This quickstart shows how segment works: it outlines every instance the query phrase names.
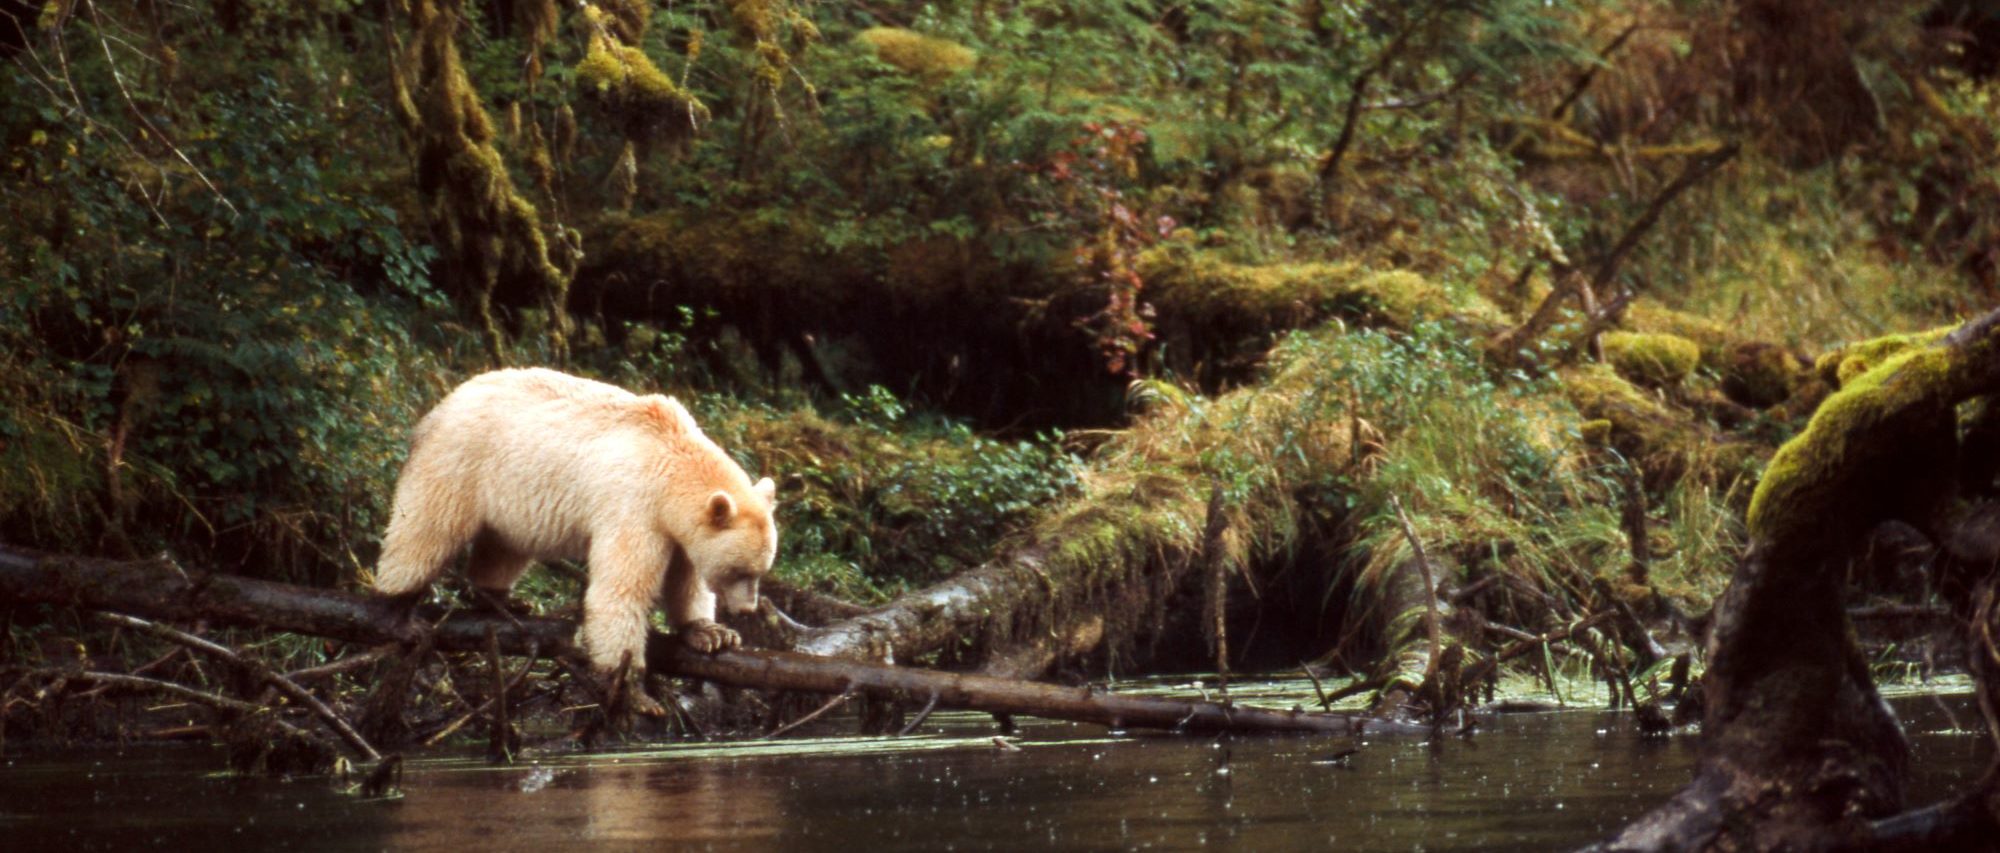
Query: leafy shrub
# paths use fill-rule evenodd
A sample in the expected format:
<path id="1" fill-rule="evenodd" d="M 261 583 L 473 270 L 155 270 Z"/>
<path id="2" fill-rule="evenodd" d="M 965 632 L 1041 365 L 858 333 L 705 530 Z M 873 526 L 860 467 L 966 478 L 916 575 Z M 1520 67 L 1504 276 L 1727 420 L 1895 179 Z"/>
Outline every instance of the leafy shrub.
<path id="1" fill-rule="evenodd" d="M 5 275 L 17 283 L 0 298 L 0 380 L 17 402 L 0 413 L 0 453 L 11 463 L 0 475 L 0 527 L 10 539 L 59 550 L 192 548 L 191 557 L 280 578 L 330 583 L 356 566 L 379 527 L 411 412 L 434 388 L 404 320 L 438 302 L 426 279 L 432 250 L 406 240 L 390 208 L 355 194 L 360 169 L 333 125 L 266 78 L 244 91 L 203 95 L 192 108 L 202 132 L 183 143 L 200 172 L 148 162 L 116 139 L 43 111 L 7 108 L 1 128 L 37 141 L 21 148 L 8 219 L 0 223 Z M 28 85 L 10 68 L 10 87 Z"/>

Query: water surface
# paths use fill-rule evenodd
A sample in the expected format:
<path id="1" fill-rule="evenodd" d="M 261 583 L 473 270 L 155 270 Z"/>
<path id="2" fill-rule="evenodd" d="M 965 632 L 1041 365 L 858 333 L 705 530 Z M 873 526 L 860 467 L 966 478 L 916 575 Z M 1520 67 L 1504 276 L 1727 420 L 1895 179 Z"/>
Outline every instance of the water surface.
<path id="1" fill-rule="evenodd" d="M 1628 716 L 1592 710 L 1492 716 L 1475 738 L 1437 743 L 1377 738 L 1347 760 L 1334 759 L 1335 741 L 1310 737 L 1221 738 L 1110 734 L 1095 726 L 1029 721 L 1008 750 L 995 745 L 990 719 L 974 714 L 938 715 L 920 734 L 898 739 L 846 737 L 739 744 L 699 744 L 546 759 L 495 769 L 471 758 L 429 757 L 410 762 L 401 798 L 369 800 L 341 792 L 323 780 L 280 781 L 219 775 L 220 755 L 211 749 L 151 748 L 0 760 L 0 845 L 11 851 L 156 849 L 501 850 L 564 846 L 859 851 L 893 850 L 1182 849 L 1507 850 L 1559 850 L 1594 840 L 1664 799 L 1688 778 L 1697 745 L 1695 736 L 1641 737 Z M 1976 778 L 1987 755 L 1977 724 L 1970 695 L 1896 698 L 1916 749 L 1914 801 L 1932 801 Z"/>

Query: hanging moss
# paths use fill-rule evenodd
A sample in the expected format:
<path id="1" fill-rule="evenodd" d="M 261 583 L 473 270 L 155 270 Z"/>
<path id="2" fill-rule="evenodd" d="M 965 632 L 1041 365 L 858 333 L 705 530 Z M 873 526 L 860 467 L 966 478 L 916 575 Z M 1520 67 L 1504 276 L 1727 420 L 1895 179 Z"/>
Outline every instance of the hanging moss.
<path id="1" fill-rule="evenodd" d="M 1700 347 L 1691 340 L 1671 334 L 1620 332 L 1608 332 L 1600 340 L 1604 358 L 1620 375 L 1633 382 L 1653 387 L 1665 388 L 1678 385 L 1691 373 L 1701 357 Z"/>
<path id="2" fill-rule="evenodd" d="M 883 62 L 911 76 L 934 81 L 971 69 L 976 63 L 976 54 L 968 48 L 950 40 L 924 35 L 911 30 L 891 27 L 875 27 L 863 31 L 855 37 L 856 41 L 872 49 Z"/>
<path id="3" fill-rule="evenodd" d="M 496 357 L 503 334 L 492 306 L 493 293 L 502 274 L 517 274 L 533 283 L 558 321 L 550 326 L 553 346 L 559 354 L 566 349 L 568 274 L 552 264 L 545 231 L 536 207 L 519 193 L 494 142 L 495 128 L 460 60 L 455 41 L 459 10 L 457 0 L 419 1 L 410 4 L 410 20 L 417 37 L 409 62 L 415 67 L 412 74 L 398 69 L 392 78 L 403 119 L 417 140 L 418 187 L 428 196 L 427 216 L 444 238 L 448 281 L 457 292 L 471 294 Z"/>
<path id="4" fill-rule="evenodd" d="M 628 137 L 642 139 L 662 138 L 677 139 L 691 134 L 709 120 L 710 112 L 706 105 L 678 85 L 662 71 L 639 49 L 616 43 L 606 36 L 593 38 L 585 56 L 575 68 L 576 83 L 586 96 L 607 109 L 624 128 Z"/>

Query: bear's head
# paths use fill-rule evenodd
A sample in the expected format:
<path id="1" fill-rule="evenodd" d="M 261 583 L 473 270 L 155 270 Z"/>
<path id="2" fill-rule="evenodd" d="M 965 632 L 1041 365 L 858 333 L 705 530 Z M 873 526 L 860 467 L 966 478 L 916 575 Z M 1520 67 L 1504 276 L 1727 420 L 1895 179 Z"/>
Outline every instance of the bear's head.
<path id="1" fill-rule="evenodd" d="M 684 546 L 695 575 L 717 597 L 718 611 L 745 614 L 755 611 L 758 603 L 758 582 L 772 568 L 777 548 L 777 530 L 774 515 L 775 483 L 766 476 L 745 493 L 735 497 L 727 490 L 718 490 L 708 497 L 696 537 Z"/>

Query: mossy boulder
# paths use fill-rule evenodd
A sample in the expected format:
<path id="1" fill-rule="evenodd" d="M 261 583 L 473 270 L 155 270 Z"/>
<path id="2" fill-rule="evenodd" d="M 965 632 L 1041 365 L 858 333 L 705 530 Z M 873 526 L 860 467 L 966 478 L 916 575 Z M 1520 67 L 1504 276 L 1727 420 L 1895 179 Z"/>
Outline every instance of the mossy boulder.
<path id="1" fill-rule="evenodd" d="M 1676 335 L 1657 333 L 1608 332 L 1600 340 L 1604 359 L 1622 376 L 1635 383 L 1660 388 L 1676 386 L 1686 378 L 1700 361 L 1701 351 L 1694 341 Z"/>
<path id="2" fill-rule="evenodd" d="M 1606 364 L 1590 364 L 1566 369 L 1558 373 L 1565 395 L 1585 419 L 1594 444 L 1606 444 L 1637 463 L 1645 473 L 1649 487 L 1658 487 L 1675 481 L 1697 464 L 1736 464 L 1736 446 L 1716 443 L 1709 431 L 1690 415 L 1667 405 L 1656 392 L 1633 384 Z"/>
<path id="3" fill-rule="evenodd" d="M 872 49 L 880 60 L 910 76 L 931 81 L 939 80 L 971 69 L 977 63 L 977 56 L 972 50 L 951 40 L 925 35 L 908 29 L 889 27 L 876 27 L 861 31 L 854 40 Z"/>
<path id="4" fill-rule="evenodd" d="M 1646 299 L 1638 299 L 1626 310 L 1624 326 L 1632 331 L 1670 334 L 1692 341 L 1699 347 L 1704 365 L 1719 369 L 1723 365 L 1722 353 L 1727 346 L 1740 338 L 1723 325 L 1701 316 L 1668 308 Z"/>

